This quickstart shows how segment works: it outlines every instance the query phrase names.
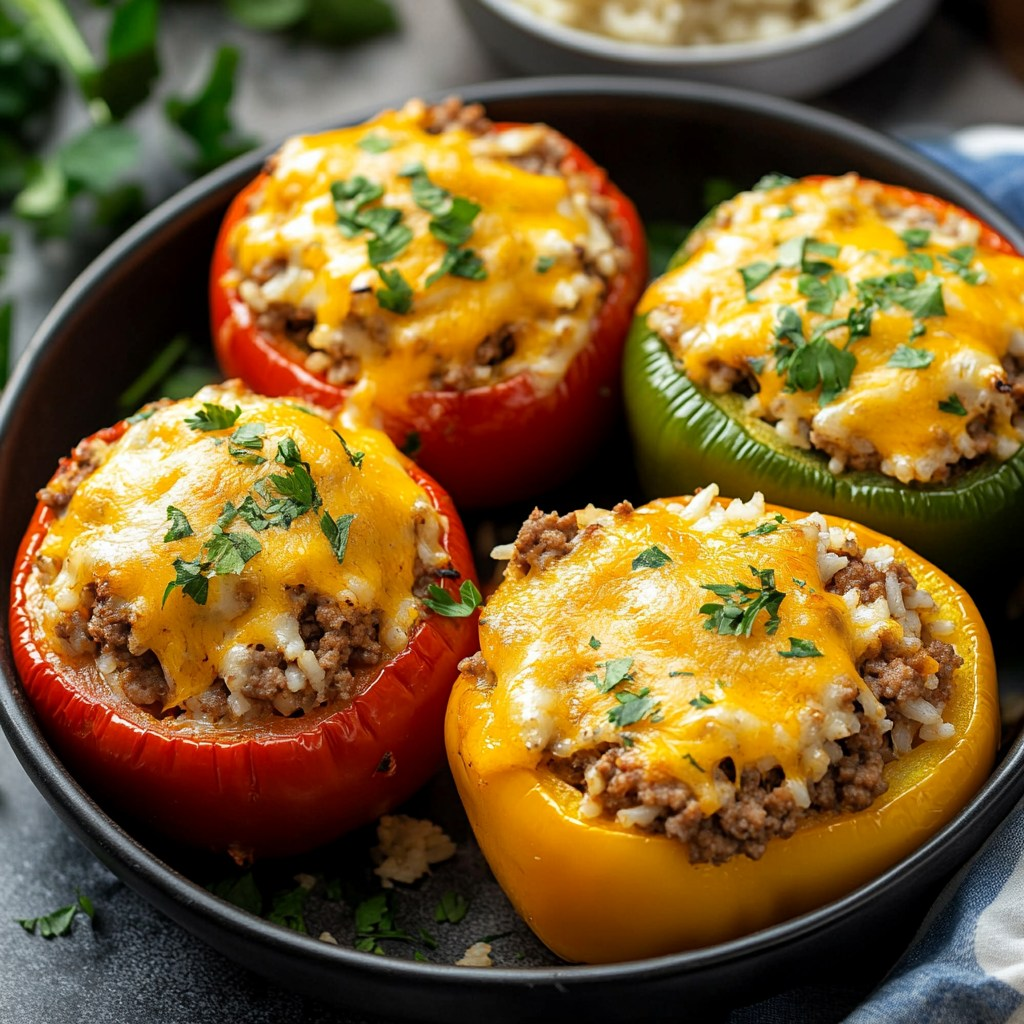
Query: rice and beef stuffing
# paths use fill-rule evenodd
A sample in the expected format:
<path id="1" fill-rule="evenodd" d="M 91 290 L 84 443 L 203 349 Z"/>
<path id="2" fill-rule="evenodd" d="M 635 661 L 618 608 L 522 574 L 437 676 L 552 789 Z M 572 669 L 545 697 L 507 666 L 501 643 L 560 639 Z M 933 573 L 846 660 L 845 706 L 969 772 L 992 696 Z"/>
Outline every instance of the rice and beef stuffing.
<path id="1" fill-rule="evenodd" d="M 247 215 L 234 227 L 229 246 L 233 267 L 223 280 L 249 308 L 266 336 L 296 348 L 307 369 L 339 387 L 370 379 L 391 392 L 399 366 L 408 392 L 462 390 L 491 385 L 529 369 L 542 390 L 553 387 L 589 335 L 590 325 L 612 279 L 631 263 L 606 199 L 595 191 L 594 177 L 565 165 L 570 146 L 561 135 L 544 125 L 493 126 L 481 106 L 452 98 L 430 107 L 418 100 L 356 128 L 292 140 L 268 161 L 262 186 L 250 197 Z M 387 255 L 388 265 L 366 248 L 384 213 L 394 219 L 389 238 L 408 233 Z M 405 303 L 382 299 L 379 271 L 401 273 L 411 290 Z M 453 210 L 468 217 L 456 246 L 443 218 Z M 560 179 L 563 193 L 531 180 Z M 455 302 L 466 304 L 456 319 L 446 314 Z M 511 168 L 521 176 L 505 181 Z"/>
<path id="2" fill-rule="evenodd" d="M 952 644 L 937 634 L 955 640 L 951 623 L 934 617 L 935 605 L 929 594 L 919 589 L 907 566 L 887 547 L 863 549 L 852 534 L 827 525 L 822 517 L 815 515 L 791 523 L 793 529 L 818 538 L 818 565 L 824 592 L 841 600 L 858 631 L 857 681 L 839 677 L 831 689 L 839 716 L 830 724 L 825 714 L 825 754 L 803 778 L 788 778 L 779 764 L 763 757 L 756 763 L 737 763 L 732 756 L 699 767 L 725 797 L 712 813 L 702 806 L 703 797 L 631 737 L 566 749 L 551 741 L 541 759 L 549 771 L 581 792 L 581 817 L 614 817 L 621 824 L 686 842 L 691 862 L 721 863 L 739 854 L 758 860 L 771 839 L 789 837 L 804 820 L 867 809 L 887 789 L 884 766 L 922 742 L 951 736 L 954 728 L 941 717 L 953 691 L 953 676 L 963 662 Z M 633 509 L 625 503 L 612 513 L 588 512 L 583 532 L 574 512 L 566 517 L 534 511 L 511 548 L 508 572 L 523 580 L 545 572 L 571 552 L 585 532 L 611 528 Z M 781 528 L 782 517 L 766 518 L 759 496 L 748 506 L 734 502 L 736 530 L 758 528 L 770 535 Z M 481 653 L 459 666 L 487 689 L 497 685 L 494 673 Z M 713 698 L 702 690 L 689 704 L 697 709 L 726 701 L 729 689 L 719 689 Z M 775 686 L 769 662 L 761 667 L 760 687 Z M 793 583 L 804 592 L 811 583 L 793 578 Z M 634 693 L 647 677 L 632 684 Z M 604 649 L 593 635 L 590 643 Z"/>

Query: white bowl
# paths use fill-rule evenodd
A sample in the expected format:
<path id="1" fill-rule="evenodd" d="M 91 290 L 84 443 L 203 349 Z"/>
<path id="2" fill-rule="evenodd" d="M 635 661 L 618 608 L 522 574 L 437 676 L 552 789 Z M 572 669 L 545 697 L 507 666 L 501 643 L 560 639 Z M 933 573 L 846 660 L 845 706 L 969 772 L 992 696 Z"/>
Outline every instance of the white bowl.
<path id="1" fill-rule="evenodd" d="M 906 42 L 932 14 L 939 0 L 864 0 L 852 9 L 828 21 L 813 24 L 784 37 L 767 41 L 710 45 L 664 46 L 627 42 L 573 28 L 542 18 L 513 0 L 458 0 L 464 16 L 485 45 L 510 66 L 531 74 L 564 73 L 608 73 L 662 75 L 736 86 L 781 96 L 802 98 L 820 94 L 884 59 Z"/>

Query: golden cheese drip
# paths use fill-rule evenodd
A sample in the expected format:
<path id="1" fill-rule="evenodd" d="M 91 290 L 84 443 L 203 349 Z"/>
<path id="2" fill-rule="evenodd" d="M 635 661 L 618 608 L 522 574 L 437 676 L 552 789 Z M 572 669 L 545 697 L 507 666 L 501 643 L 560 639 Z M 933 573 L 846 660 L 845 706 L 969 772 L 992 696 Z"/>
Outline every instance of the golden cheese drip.
<path id="1" fill-rule="evenodd" d="M 760 502 L 743 507 L 744 515 L 688 519 L 679 505 L 656 502 L 630 513 L 603 513 L 568 554 L 520 579 L 515 569 L 488 602 L 480 624 L 481 652 L 498 679 L 490 703 L 494 719 L 483 731 L 491 737 L 517 737 L 488 745 L 486 772 L 509 763 L 533 767 L 551 752 L 561 757 L 605 743 L 631 742 L 648 766 L 648 775 L 685 780 L 710 815 L 724 799 L 711 774 L 718 762 L 731 757 L 737 769 L 763 761 L 781 766 L 789 779 L 819 778 L 829 761 L 819 753 L 825 741 L 855 732 L 849 700 L 864 688 L 855 667 L 857 640 L 845 601 L 823 589 L 818 562 L 818 527 L 765 518 Z M 721 635 L 706 628 L 702 605 L 722 601 L 701 585 L 738 582 L 760 587 L 750 567 L 774 570 L 776 588 L 784 593 L 775 635 L 767 633 L 768 612 L 759 612 L 750 636 Z M 608 718 L 618 704 L 613 693 L 600 693 L 591 676 L 603 681 L 613 659 L 632 659 L 628 679 L 614 689 L 638 693 L 645 687 L 657 708 L 636 724 L 619 729 Z M 632 568 L 637 555 L 655 545 L 672 560 L 655 568 Z M 782 657 L 791 636 L 813 643 L 822 657 Z M 760 536 L 742 536 L 761 521 L 777 528 Z"/>
<path id="2" fill-rule="evenodd" d="M 53 522 L 40 553 L 62 567 L 54 580 L 44 587 L 45 628 L 54 637 L 61 610 L 85 606 L 84 588 L 96 581 L 108 581 L 111 596 L 130 605 L 132 653 L 154 651 L 171 686 L 165 706 L 176 706 L 207 689 L 226 668 L 232 649 L 261 643 L 268 650 L 283 650 L 300 636 L 287 591 L 295 586 L 381 612 L 381 639 L 399 638 L 415 624 L 418 606 L 412 595 L 419 538 L 432 536 L 434 549 L 420 553 L 427 565 L 445 558 L 438 544 L 438 523 L 425 492 L 409 478 L 391 442 L 379 431 L 344 429 L 351 450 L 365 452 L 361 469 L 352 465 L 329 421 L 312 412 L 229 388 L 206 388 L 193 399 L 178 402 L 129 427 L 122 439 L 107 449 L 103 463 L 78 488 L 65 514 Z M 228 501 L 239 507 L 260 479 L 289 470 L 275 460 L 279 442 L 290 438 L 296 443 L 322 498 L 323 508 L 297 516 L 288 529 L 274 526 L 256 533 L 239 517 L 224 529 L 256 538 L 262 548 L 237 575 L 211 575 L 207 600 L 201 605 L 176 587 L 163 599 L 168 583 L 175 579 L 174 560 L 197 561 Z M 185 422 L 205 401 L 243 409 L 234 426 L 208 433 L 192 429 Z M 245 424 L 261 424 L 263 465 L 246 464 L 230 455 L 228 437 Z M 344 562 L 339 563 L 320 524 L 325 509 L 334 517 L 353 514 Z M 167 542 L 169 505 L 186 515 L 194 535 Z M 435 526 L 418 532 L 417 521 Z"/>
<path id="3" fill-rule="evenodd" d="M 690 259 L 652 285 L 640 304 L 640 314 L 665 306 L 679 313 L 683 336 L 671 346 L 691 381 L 719 391 L 715 378 L 722 365 L 756 376 L 759 390 L 746 405 L 751 415 L 790 423 L 787 439 L 794 440 L 798 423 L 810 424 L 814 446 L 841 453 L 877 452 L 883 471 L 904 481 L 929 479 L 944 466 L 976 454 L 967 430 L 974 419 L 984 419 L 997 440 L 991 454 L 1005 460 L 1021 443 L 1014 402 L 995 387 L 1007 377 L 1001 361 L 1008 353 L 1024 358 L 1024 259 L 986 249 L 977 243 L 978 224 L 955 216 L 940 223 L 914 222 L 914 212 L 888 205 L 878 186 L 852 177 L 799 182 L 764 191 L 743 193 L 721 207 L 713 223 L 701 231 Z M 843 318 L 860 303 L 857 282 L 911 270 L 921 284 L 938 279 L 946 314 L 919 318 L 925 333 L 912 338 L 916 318 L 897 303 L 874 311 L 869 335 L 848 346 L 857 361 L 848 387 L 822 407 L 819 389 L 786 393 L 772 354 L 780 306 L 789 306 L 801 316 L 807 339 L 826 320 Z M 747 294 L 740 269 L 781 262 L 780 245 L 801 237 L 839 246 L 838 254 L 821 257 L 848 285 L 830 313 L 807 310 L 808 296 L 800 291 L 802 268 L 782 265 Z M 931 354 L 931 365 L 919 369 L 891 365 L 890 361 L 900 344 Z M 948 255 L 966 245 L 974 248 L 967 270 L 979 283 L 966 281 Z M 900 235 L 912 225 L 930 229 L 927 243 L 912 249 Z M 833 345 L 845 347 L 850 333 L 842 326 L 827 334 Z M 963 406 L 966 416 L 941 410 L 953 395 Z M 912 252 L 931 266 L 907 266 Z"/>
<path id="4" fill-rule="evenodd" d="M 582 343 L 604 288 L 599 278 L 584 273 L 576 249 L 592 251 L 594 230 L 607 235 L 587 210 L 586 194 L 573 192 L 565 177 L 528 171 L 511 162 L 515 152 L 550 129 L 529 125 L 482 139 L 456 126 L 434 135 L 426 130 L 426 108 L 415 102 L 355 127 L 291 139 L 282 149 L 248 216 L 235 226 L 230 242 L 234 263 L 245 278 L 259 265 L 283 261 L 290 271 L 272 284 L 272 298 L 315 311 L 317 323 L 309 338 L 310 347 L 330 352 L 344 335 L 344 353 L 360 358 L 362 377 L 375 383 L 380 404 L 394 406 L 405 394 L 437 388 L 431 381 L 451 366 L 473 368 L 477 346 L 490 335 L 516 324 L 515 353 L 505 370 L 508 375 L 528 368 L 553 385 Z M 384 188 L 383 196 L 369 205 L 396 208 L 413 235 L 409 246 L 383 269 L 399 271 L 414 290 L 411 309 L 405 314 L 383 310 L 373 294 L 384 286 L 368 257 L 366 230 L 349 239 L 339 228 L 330 185 L 360 176 Z M 439 268 L 447 247 L 429 231 L 430 213 L 415 203 L 408 168 L 423 166 L 431 182 L 480 206 L 467 246 L 482 259 L 487 279 L 471 280 L 447 274 L 429 285 L 427 278 Z"/>

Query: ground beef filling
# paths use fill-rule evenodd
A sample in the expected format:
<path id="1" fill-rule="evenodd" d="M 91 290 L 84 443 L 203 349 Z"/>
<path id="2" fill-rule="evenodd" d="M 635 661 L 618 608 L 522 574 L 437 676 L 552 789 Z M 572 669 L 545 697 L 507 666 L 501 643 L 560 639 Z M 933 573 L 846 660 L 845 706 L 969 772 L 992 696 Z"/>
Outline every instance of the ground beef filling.
<path id="1" fill-rule="evenodd" d="M 850 692 L 861 730 L 837 742 L 838 754 L 820 780 L 806 782 L 810 803 L 805 809 L 796 804 L 780 767 L 763 772 L 751 766 L 738 767 L 728 758 L 712 768 L 716 781 L 727 780 L 735 786 L 735 800 L 706 817 L 688 784 L 678 779 L 652 773 L 640 750 L 608 743 L 564 757 L 549 756 L 545 764 L 554 774 L 597 802 L 606 817 L 637 808 L 659 808 L 653 821 L 636 827 L 688 843 L 690 862 L 719 864 L 739 854 L 755 860 L 762 856 L 769 840 L 791 836 L 800 822 L 816 816 L 865 810 L 888 788 L 882 770 L 895 756 L 891 734 L 901 725 L 917 729 L 898 709 L 904 701 L 923 700 L 940 711 L 951 695 L 953 673 L 964 661 L 950 644 L 933 637 L 905 644 L 884 633 L 877 653 L 871 652 L 858 667 L 863 679 L 892 722 L 891 732 L 865 713 Z M 560 516 L 535 509 L 520 531 L 514 545 L 511 563 L 520 573 L 539 572 L 571 550 L 579 528 L 574 514 Z M 886 573 L 863 559 L 855 541 L 848 537 L 833 553 L 845 555 L 849 564 L 835 573 L 825 588 L 840 597 L 855 589 L 864 605 L 886 597 Z M 481 653 L 462 662 L 460 670 L 477 677 L 481 686 L 494 685 L 494 676 Z M 893 562 L 886 571 L 894 575 L 904 600 L 917 591 L 916 581 L 903 563 Z M 633 508 L 624 501 L 615 512 L 629 512 Z"/>
<path id="2" fill-rule="evenodd" d="M 362 361 L 358 353 L 369 346 L 379 357 L 386 357 L 390 341 L 386 323 L 379 315 L 379 306 L 371 286 L 353 292 L 351 311 L 327 348 L 313 348 L 308 340 L 317 323 L 315 311 L 286 302 L 266 300 L 260 287 L 290 268 L 286 258 L 266 259 L 255 265 L 238 287 L 239 296 L 251 307 L 257 325 L 264 334 L 296 347 L 307 369 L 339 387 L 355 385 L 362 376 Z M 506 377 L 505 365 L 516 353 L 523 323 L 508 323 L 481 340 L 470 363 L 453 365 L 440 358 L 430 377 L 430 389 L 437 391 L 462 391 L 496 383 Z M 530 143 L 521 153 L 498 152 L 498 158 L 531 174 L 563 175 L 563 163 L 570 150 L 567 141 L 555 131 L 537 125 Z M 453 96 L 427 109 L 425 126 L 428 133 L 438 135 L 449 130 L 464 130 L 481 139 L 491 138 L 495 129 L 480 104 L 464 104 Z M 592 213 L 602 220 L 618 246 L 594 259 L 577 246 L 580 267 L 587 275 L 608 281 L 629 259 L 612 219 L 612 204 L 606 196 L 591 195 L 587 204 Z M 566 175 L 571 190 L 589 192 L 592 184 L 586 175 L 575 173 Z M 266 163 L 265 172 L 273 175 L 278 163 L 273 156 Z M 250 205 L 259 207 L 256 196 Z"/>

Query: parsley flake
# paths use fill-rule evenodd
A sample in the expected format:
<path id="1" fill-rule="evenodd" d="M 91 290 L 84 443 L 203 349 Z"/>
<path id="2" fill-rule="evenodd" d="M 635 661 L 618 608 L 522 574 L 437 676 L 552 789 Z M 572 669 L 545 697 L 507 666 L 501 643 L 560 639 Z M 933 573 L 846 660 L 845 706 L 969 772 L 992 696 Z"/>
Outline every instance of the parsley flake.
<path id="1" fill-rule="evenodd" d="M 804 337 L 802 320 L 795 310 L 785 305 L 779 307 L 774 333 L 777 340 L 773 347 L 777 372 L 785 378 L 784 390 L 789 393 L 796 391 L 812 391 L 820 386 L 819 404 L 825 406 L 848 387 L 856 364 L 856 357 L 845 348 L 839 348 L 831 343 L 824 334 L 829 330 L 848 323 L 846 320 L 828 321 L 820 326 L 810 342 Z M 854 340 L 852 326 L 850 340 Z"/>
<path id="2" fill-rule="evenodd" d="M 236 405 L 233 410 L 216 403 L 204 402 L 201 409 L 191 416 L 187 417 L 184 422 L 193 430 L 205 432 L 224 430 L 234 425 L 242 412 L 241 407 Z"/>
<path id="3" fill-rule="evenodd" d="M 785 658 L 798 658 L 823 657 L 822 653 L 812 641 L 805 640 L 789 636 L 788 641 L 791 648 L 787 651 L 779 651 L 776 653 Z"/>
<path id="4" fill-rule="evenodd" d="M 547 273 L 555 263 L 553 256 L 539 256 L 535 265 L 535 272 L 539 274 Z"/>
<path id="5" fill-rule="evenodd" d="M 691 763 L 692 766 L 704 774 L 705 769 L 700 765 L 690 753 L 683 754 L 683 759 Z"/>
<path id="6" fill-rule="evenodd" d="M 198 560 L 186 561 L 179 557 L 174 560 L 172 566 L 175 572 L 175 579 L 168 583 L 163 594 L 161 606 L 165 605 L 168 598 L 176 587 L 181 587 L 183 594 L 191 598 L 199 605 L 205 605 L 208 594 L 208 580 L 205 574 L 206 566 Z"/>
<path id="7" fill-rule="evenodd" d="M 752 191 L 766 191 L 786 186 L 794 183 L 795 179 L 789 176 L 782 174 L 773 172 L 764 175 L 752 187 Z"/>
<path id="8" fill-rule="evenodd" d="M 460 618 L 470 616 L 483 601 L 482 596 L 473 581 L 466 579 L 460 587 L 460 601 L 456 602 L 450 594 L 435 584 L 431 584 L 428 589 L 428 597 L 423 599 L 423 603 L 432 611 L 445 617 Z"/>
<path id="9" fill-rule="evenodd" d="M 406 280 L 398 269 L 378 267 L 377 272 L 384 286 L 375 292 L 379 306 L 384 309 L 399 314 L 408 313 L 412 307 L 413 289 Z"/>
<path id="10" fill-rule="evenodd" d="M 592 634 L 588 642 L 590 647 L 595 650 L 599 649 L 601 646 L 601 641 L 594 636 Z"/>
<path id="11" fill-rule="evenodd" d="M 716 702 L 702 691 L 701 691 L 696 698 L 691 699 L 688 703 L 696 709 L 702 709 L 711 706 Z"/>
<path id="12" fill-rule="evenodd" d="M 14 920 L 29 934 L 36 934 L 46 939 L 65 936 L 71 933 L 72 924 L 79 911 L 84 912 L 90 919 L 94 918 L 95 911 L 92 901 L 85 895 L 78 893 L 76 903 L 55 910 L 47 914 L 38 917 Z"/>
<path id="13" fill-rule="evenodd" d="M 338 563 L 343 564 L 346 552 L 351 524 L 356 517 L 355 513 L 347 513 L 340 515 L 336 520 L 332 518 L 329 512 L 325 508 L 320 521 L 321 530 L 329 542 Z"/>
<path id="14" fill-rule="evenodd" d="M 442 258 L 441 262 L 435 270 L 428 275 L 425 282 L 426 286 L 431 286 L 446 275 L 478 281 L 486 279 L 488 275 L 481 258 L 471 249 L 449 247 Z"/>
<path id="15" fill-rule="evenodd" d="M 906 246 L 908 250 L 920 249 L 928 245 L 930 241 L 931 233 L 928 229 L 908 229 L 900 234 L 899 236 Z"/>
<path id="16" fill-rule="evenodd" d="M 719 635 L 750 636 L 758 613 L 763 610 L 769 616 L 764 628 L 768 635 L 773 635 L 780 625 L 779 608 L 786 594 L 776 589 L 774 570 L 770 569 L 761 570 L 749 565 L 751 572 L 760 583 L 760 587 L 752 587 L 737 580 L 734 584 L 704 584 L 700 587 L 724 599 L 722 603 L 705 603 L 699 610 L 700 614 L 709 616 L 703 628 L 716 631 Z"/>
<path id="17" fill-rule="evenodd" d="M 772 517 L 772 521 L 759 524 L 756 528 L 740 533 L 739 536 L 744 538 L 755 536 L 761 536 L 777 532 L 779 524 L 785 522 L 783 514 L 779 513 Z"/>
<path id="18" fill-rule="evenodd" d="M 843 275 L 833 273 L 824 281 L 812 274 L 802 273 L 798 279 L 798 292 L 808 298 L 807 307 L 808 312 L 816 312 L 828 316 L 832 315 L 836 301 L 848 292 L 848 282 Z"/>
<path id="19" fill-rule="evenodd" d="M 171 524 L 170 528 L 164 537 L 164 543 L 170 543 L 193 535 L 193 530 L 185 514 L 175 506 L 169 505 L 166 510 L 167 518 Z"/>
<path id="20" fill-rule="evenodd" d="M 434 918 L 436 922 L 443 923 L 458 924 L 465 917 L 469 907 L 469 903 L 467 899 L 452 890 L 447 890 L 442 896 L 435 910 Z"/>
<path id="21" fill-rule="evenodd" d="M 967 412 L 960 399 L 955 393 L 949 395 L 947 399 L 938 402 L 938 409 L 943 412 L 959 416 L 966 416 Z"/>
<path id="22" fill-rule="evenodd" d="M 642 569 L 654 569 L 659 568 L 673 561 L 673 559 L 657 545 L 653 545 L 638 554 L 632 561 L 631 565 L 633 572 Z"/>
<path id="23" fill-rule="evenodd" d="M 248 423 L 238 426 L 228 440 L 228 450 L 230 455 L 238 461 L 245 464 L 258 465 L 266 462 L 266 458 L 258 453 L 263 448 L 263 435 L 266 429 L 264 423 Z"/>
<path id="24" fill-rule="evenodd" d="M 938 260 L 944 268 L 953 272 L 970 285 L 976 285 L 984 283 L 988 278 L 987 272 L 983 269 L 971 269 L 971 263 L 975 260 L 976 251 L 973 246 L 961 246 L 947 252 L 948 254 L 938 256 Z"/>
<path id="25" fill-rule="evenodd" d="M 650 690 L 647 686 L 638 692 L 620 691 L 613 694 L 619 705 L 608 712 L 608 720 L 619 729 L 635 724 L 647 716 L 651 722 L 660 721 L 662 716 L 658 713 L 660 706 L 650 695 Z"/>
<path id="26" fill-rule="evenodd" d="M 905 344 L 899 344 L 886 364 L 889 366 L 908 369 L 924 369 L 931 365 L 935 354 L 925 349 L 917 349 Z"/>
<path id="27" fill-rule="evenodd" d="M 770 263 L 766 261 L 758 261 L 739 269 L 748 303 L 756 300 L 751 293 L 761 284 L 770 278 L 779 267 L 779 263 Z"/>
<path id="28" fill-rule="evenodd" d="M 358 141 L 357 146 L 364 151 L 373 154 L 379 154 L 392 149 L 395 144 L 393 140 L 385 136 L 377 134 L 369 134 Z"/>
<path id="29" fill-rule="evenodd" d="M 344 437 L 337 430 L 333 430 L 333 432 L 340 442 L 344 452 L 353 467 L 361 470 L 363 461 L 365 457 L 365 453 L 361 451 L 352 451 L 349 447 Z"/>
<path id="30" fill-rule="evenodd" d="M 629 674 L 634 662 L 633 657 L 612 659 L 599 665 L 605 669 L 605 678 L 601 681 L 595 672 L 585 677 L 594 684 L 599 693 L 604 694 L 611 692 L 616 686 L 625 681 L 631 681 L 633 677 Z"/>

